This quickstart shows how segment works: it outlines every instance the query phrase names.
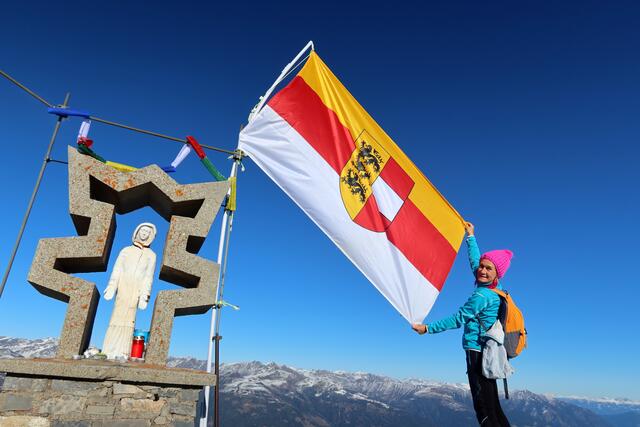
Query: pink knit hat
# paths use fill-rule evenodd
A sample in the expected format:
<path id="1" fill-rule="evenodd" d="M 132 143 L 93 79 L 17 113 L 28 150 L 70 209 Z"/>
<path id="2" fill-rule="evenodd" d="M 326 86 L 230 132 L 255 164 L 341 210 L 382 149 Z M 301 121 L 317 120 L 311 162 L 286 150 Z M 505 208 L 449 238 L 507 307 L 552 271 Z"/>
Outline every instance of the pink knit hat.
<path id="1" fill-rule="evenodd" d="M 511 260 L 513 256 L 513 252 L 509 250 L 502 249 L 500 250 L 495 250 L 484 253 L 479 260 L 485 259 L 489 260 L 495 265 L 498 278 L 502 278 L 510 266 Z"/>

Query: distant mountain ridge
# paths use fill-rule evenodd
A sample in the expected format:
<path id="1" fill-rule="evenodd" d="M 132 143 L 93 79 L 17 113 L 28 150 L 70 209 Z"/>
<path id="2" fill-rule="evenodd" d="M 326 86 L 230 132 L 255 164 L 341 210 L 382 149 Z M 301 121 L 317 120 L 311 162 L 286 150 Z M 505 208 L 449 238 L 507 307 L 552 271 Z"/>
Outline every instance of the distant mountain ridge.
<path id="1" fill-rule="evenodd" d="M 244 362 L 223 364 L 221 368 L 221 415 L 223 424 L 237 426 L 355 426 L 405 427 L 420 426 L 476 426 L 468 386 L 464 384 L 449 384 L 417 379 L 402 380 L 366 373 L 299 369 L 274 363 Z M 503 406 L 513 426 L 566 426 L 613 427 L 640 426 L 640 402 L 623 399 L 595 399 L 545 396 L 525 391 L 513 391 L 509 400 L 503 400 Z M 52 338 L 34 340 L 0 337 L 0 358 L 30 357 L 54 357 L 58 342 Z M 168 366 L 205 370 L 206 361 L 188 357 L 169 357 Z"/>
<path id="2" fill-rule="evenodd" d="M 54 338 L 34 339 L 33 340 L 0 336 L 0 358 L 49 358 L 54 357 L 58 344 L 58 340 Z"/>
<path id="3" fill-rule="evenodd" d="M 221 372 L 222 420 L 230 425 L 245 427 L 260 425 L 343 426 L 417 427 L 430 426 L 477 426 L 467 384 L 446 384 L 419 379 L 401 380 L 370 374 L 298 369 L 272 363 L 249 362 L 224 365 Z M 503 400 L 503 406 L 513 426 L 577 426 L 603 427 L 612 425 L 591 411 L 559 400 L 525 391 L 514 391 L 510 400 Z"/>
<path id="4" fill-rule="evenodd" d="M 555 396 L 555 398 L 569 403 L 589 409 L 598 414 L 603 415 L 613 415 L 628 412 L 640 412 L 640 401 L 635 401 L 628 399 L 620 398 L 616 399 L 610 398 L 590 398 L 567 396 Z"/>

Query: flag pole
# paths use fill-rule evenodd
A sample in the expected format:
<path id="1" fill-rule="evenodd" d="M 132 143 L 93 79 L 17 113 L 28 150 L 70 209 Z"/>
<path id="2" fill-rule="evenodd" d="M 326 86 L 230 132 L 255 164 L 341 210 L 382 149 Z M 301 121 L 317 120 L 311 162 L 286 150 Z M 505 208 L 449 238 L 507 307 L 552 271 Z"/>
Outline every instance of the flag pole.
<path id="1" fill-rule="evenodd" d="M 269 97 L 278 84 L 281 83 L 305 52 L 310 49 L 314 52 L 314 44 L 311 39 L 305 46 L 296 56 L 292 61 L 285 66 L 279 76 L 263 96 L 259 98 L 259 102 L 252 110 L 249 115 L 248 122 L 251 123 L 254 118 L 259 112 L 267 101 L 268 101 Z"/>
<path id="2" fill-rule="evenodd" d="M 217 261 L 220 266 L 216 303 L 213 308 L 210 327 L 210 337 L 208 347 L 207 372 L 211 372 L 212 366 L 212 357 L 215 348 L 215 371 L 216 381 L 214 393 L 214 426 L 219 427 L 219 342 L 221 338 L 219 332 L 222 302 L 229 238 L 232 228 L 234 211 L 225 209 L 221 227 Z M 279 76 L 259 101 L 249 114 L 248 123 L 250 123 L 262 108 L 278 84 L 282 82 L 295 67 L 297 62 L 308 49 L 314 50 L 314 41 L 309 41 L 301 51 L 284 67 Z M 205 386 L 204 391 L 204 410 L 200 420 L 200 427 L 207 427 L 210 410 L 210 386 Z M 233 157 L 234 162 L 231 171 L 230 178 L 237 177 L 237 169 L 245 154 L 237 149 Z M 230 191 L 226 194 L 230 195 Z"/>
<path id="3" fill-rule="evenodd" d="M 0 284 L 0 297 L 1 297 L 7 281 L 21 241 L 28 220 L 41 184 L 46 167 L 49 162 L 52 149 L 58 134 L 61 124 L 65 117 L 59 114 L 46 152 L 30 199 L 16 240 L 10 258 L 8 265 L 1 283 Z M 70 93 L 67 93 L 61 107 L 66 109 L 70 97 Z M 33 95 L 42 100 L 42 99 L 30 92 Z M 20 86 L 24 88 L 21 84 Z"/>
<path id="4" fill-rule="evenodd" d="M 220 376 L 219 353 L 219 344 L 222 337 L 219 333 L 222 312 L 221 311 L 223 305 L 227 305 L 223 299 L 224 288 L 225 282 L 229 248 L 229 241 L 233 226 L 234 214 L 235 210 L 230 210 L 230 212 L 227 227 L 226 240 L 224 249 L 223 262 L 221 266 L 219 297 L 217 307 L 218 305 L 218 313 L 216 319 L 214 338 L 215 342 L 215 367 L 216 383 L 214 393 L 214 427 L 220 427 L 220 387 L 219 380 Z M 237 174 L 237 167 L 241 160 L 242 153 L 239 158 L 234 161 L 235 171 L 231 171 Z"/>
<path id="5" fill-rule="evenodd" d="M 206 371 L 210 373 L 212 370 L 212 358 L 215 345 L 215 369 L 216 383 L 214 387 L 215 398 L 214 401 L 214 425 L 219 426 L 219 340 L 220 311 L 223 305 L 222 301 L 227 260 L 229 240 L 232 227 L 234 210 L 228 209 L 228 204 L 226 205 L 222 221 L 218 251 L 217 262 L 220 267 L 218 285 L 216 291 L 216 301 L 213 309 L 211 318 Z M 200 422 L 200 427 L 207 427 L 210 410 L 210 387 L 206 386 L 204 390 L 204 410 Z M 231 169 L 230 178 L 237 178 L 237 170 L 245 153 L 238 150 L 234 153 L 233 160 L 233 164 Z M 231 194 L 231 187 L 227 194 L 227 203 Z"/>

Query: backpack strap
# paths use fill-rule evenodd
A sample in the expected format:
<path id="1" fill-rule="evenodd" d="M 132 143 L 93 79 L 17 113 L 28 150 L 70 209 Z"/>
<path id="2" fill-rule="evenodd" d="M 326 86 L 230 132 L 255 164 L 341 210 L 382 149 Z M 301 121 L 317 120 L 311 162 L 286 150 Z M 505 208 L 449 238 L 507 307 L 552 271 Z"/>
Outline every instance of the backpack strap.
<path id="1" fill-rule="evenodd" d="M 499 290 L 494 288 L 495 289 L 490 289 L 494 292 L 499 296 L 500 304 L 497 318 L 502 321 L 501 322 L 504 329 L 506 326 L 506 322 L 505 322 L 507 315 L 509 303 L 509 295 L 508 291 Z"/>
<path id="2" fill-rule="evenodd" d="M 493 288 L 494 289 L 490 289 L 501 297 L 505 299 L 507 299 L 508 293 L 507 291 L 497 290 L 499 289 Z"/>
<path id="3" fill-rule="evenodd" d="M 476 319 L 484 335 L 485 334 L 489 331 L 488 330 L 483 324 L 479 317 L 479 313 L 475 315 L 475 319 Z M 508 296 L 508 292 L 502 291 L 494 288 L 490 288 L 491 290 L 499 295 L 499 297 L 504 298 L 506 302 L 506 296 L 507 294 Z M 497 320 L 499 320 L 500 319 L 499 314 Z M 502 300 L 501 303 L 502 305 Z"/>

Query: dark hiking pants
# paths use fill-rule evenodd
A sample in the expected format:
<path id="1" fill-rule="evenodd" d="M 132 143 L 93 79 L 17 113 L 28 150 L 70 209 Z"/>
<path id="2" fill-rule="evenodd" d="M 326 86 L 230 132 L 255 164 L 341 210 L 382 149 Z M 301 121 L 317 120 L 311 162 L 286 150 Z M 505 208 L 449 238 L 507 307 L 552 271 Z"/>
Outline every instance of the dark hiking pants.
<path id="1" fill-rule="evenodd" d="M 499 401 L 497 384 L 495 379 L 488 379 L 482 375 L 482 352 L 466 350 L 466 355 L 467 371 L 473 404 L 479 424 L 483 427 L 509 427 L 510 425 L 502 409 Z"/>

